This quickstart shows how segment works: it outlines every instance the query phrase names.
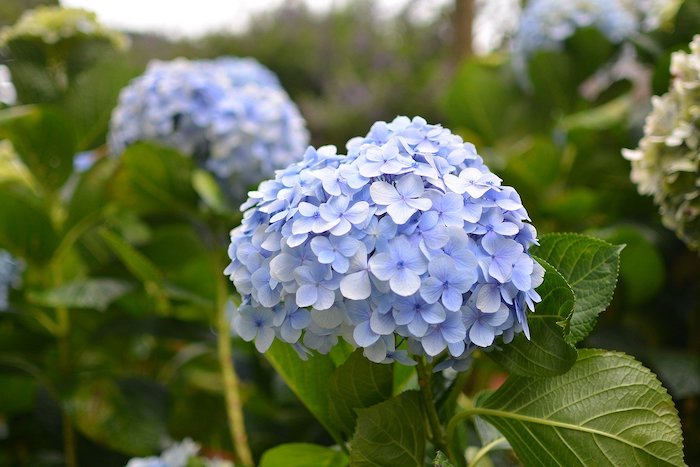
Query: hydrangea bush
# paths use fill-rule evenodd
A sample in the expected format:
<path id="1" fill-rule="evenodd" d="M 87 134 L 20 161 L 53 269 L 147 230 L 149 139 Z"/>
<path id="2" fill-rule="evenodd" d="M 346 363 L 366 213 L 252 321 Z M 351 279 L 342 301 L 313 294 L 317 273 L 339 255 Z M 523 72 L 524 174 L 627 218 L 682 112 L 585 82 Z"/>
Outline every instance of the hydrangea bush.
<path id="1" fill-rule="evenodd" d="M 10 287 L 19 287 L 21 280 L 21 275 L 23 268 L 21 262 L 16 259 L 7 251 L 0 249 L 0 311 L 6 311 L 9 306 L 8 298 Z"/>
<path id="2" fill-rule="evenodd" d="M 647 117 L 644 129 L 644 136 L 635 150 L 623 150 L 623 156 L 632 162 L 631 178 L 641 194 L 652 195 L 660 210 L 664 225 L 675 232 L 692 249 L 700 249 L 700 133 L 697 128 L 700 123 L 700 36 L 696 36 L 690 46 L 690 53 L 679 51 L 672 55 L 671 73 L 674 77 L 669 92 L 652 98 L 653 110 Z"/>
<path id="3" fill-rule="evenodd" d="M 60 47 L 63 41 L 87 39 L 93 39 L 104 40 L 112 44 L 116 49 L 124 49 L 127 44 L 126 36 L 107 28 L 97 21 L 97 16 L 92 12 L 79 8 L 65 8 L 53 6 L 43 6 L 35 9 L 26 11 L 14 25 L 5 29 L 0 35 L 0 45 L 7 45 L 15 41 L 38 41 L 50 46 Z"/>
<path id="4" fill-rule="evenodd" d="M 560 50 L 566 40 L 580 28 L 591 27 L 598 30 L 613 43 L 620 43 L 641 29 L 640 19 L 634 10 L 620 0 L 532 0 L 523 11 L 518 30 L 512 42 L 513 62 L 517 71 L 523 73 L 530 55 L 540 51 Z"/>
<path id="5" fill-rule="evenodd" d="M 263 182 L 244 205 L 243 223 L 231 232 L 229 276 L 244 299 L 234 316 L 234 329 L 244 340 L 254 340 L 258 351 L 265 352 L 276 338 L 295 346 L 302 356 L 311 349 L 327 354 L 341 336 L 352 345 L 364 348 L 365 357 L 375 362 L 412 362 L 404 350 L 397 350 L 397 344 L 406 339 L 411 353 L 433 357 L 447 349 L 454 359 L 465 359 L 473 346 L 490 347 L 499 335 L 507 344 L 518 331 L 528 333 L 526 314 L 540 298 L 535 289 L 543 281 L 543 269 L 527 252 L 536 241 L 536 233 L 516 191 L 491 172 L 471 145 L 441 126 L 428 124 L 423 118 L 398 117 L 392 123 L 376 122 L 366 137 L 349 140 L 346 155 L 337 154 L 335 147 L 308 148 L 302 161 L 276 173 L 275 179 Z"/>
<path id="6" fill-rule="evenodd" d="M 137 78 L 121 92 L 118 105 L 112 115 L 109 143 L 112 153 L 119 154 L 129 145 L 138 141 L 153 141 L 173 147 L 200 160 L 203 166 L 222 180 L 228 180 L 228 186 L 244 188 L 272 175 L 274 170 L 288 165 L 298 160 L 308 143 L 309 136 L 299 110 L 281 87 L 275 75 L 253 59 L 223 58 L 216 60 L 189 61 L 183 58 L 168 62 L 152 61 L 143 75 Z"/>

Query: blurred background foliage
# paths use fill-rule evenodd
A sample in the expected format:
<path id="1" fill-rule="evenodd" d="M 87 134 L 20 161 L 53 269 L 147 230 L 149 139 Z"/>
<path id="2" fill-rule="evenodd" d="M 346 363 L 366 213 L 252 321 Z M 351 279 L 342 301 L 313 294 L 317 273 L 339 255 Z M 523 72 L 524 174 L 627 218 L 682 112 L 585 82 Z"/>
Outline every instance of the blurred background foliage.
<path id="1" fill-rule="evenodd" d="M 129 51 L 106 51 L 103 44 L 87 44 L 69 56 L 81 64 L 61 86 L 43 71 L 42 58 L 31 58 L 9 47 L 1 51 L 17 88 L 18 105 L 1 110 L 0 137 L 11 141 L 0 146 L 0 246 L 26 263 L 22 287 L 11 291 L 9 311 L 0 313 L 0 465 L 64 466 L 64 445 L 72 442 L 81 465 L 123 466 L 130 457 L 158 453 L 167 439 L 193 438 L 203 445 L 203 454 L 234 459 L 225 415 L 216 345 L 217 307 L 220 303 L 228 230 L 237 224 L 236 202 L 224 207 L 214 184 L 195 183 L 193 161 L 174 151 L 146 144 L 133 145 L 119 160 L 103 157 L 110 114 L 121 88 L 142 72 L 150 59 L 211 58 L 223 55 L 252 56 L 275 72 L 306 118 L 314 145 L 335 144 L 341 149 L 350 137 L 365 134 L 373 121 L 418 115 L 452 129 L 475 144 L 491 169 L 519 191 L 539 232 L 569 231 L 589 233 L 615 243 L 624 243 L 618 292 L 586 345 L 629 352 L 655 371 L 673 396 L 683 421 L 687 464 L 700 465 L 700 385 L 700 259 L 663 227 L 651 199 L 639 196 L 629 178 L 629 162 L 622 158 L 620 149 L 637 147 L 651 96 L 668 90 L 670 53 L 686 47 L 700 27 L 700 0 L 683 0 L 677 13 L 656 30 L 621 45 L 609 43 L 597 30 L 578 30 L 561 51 L 536 53 L 527 66 L 529 89 L 512 69 L 508 33 L 492 53 L 477 55 L 464 42 L 464 20 L 474 20 L 473 2 L 459 0 L 428 22 L 412 19 L 413 1 L 393 19 L 378 19 L 371 1 L 358 1 L 323 15 L 312 14 L 301 2 L 292 2 L 255 20 L 247 32 L 236 35 L 216 33 L 198 39 L 176 40 L 155 35 L 131 34 Z M 332 440 L 252 346 L 234 339 L 235 364 L 242 381 L 246 422 L 255 459 L 273 445 L 295 441 L 331 444 Z M 465 392 L 471 395 L 502 380 L 499 368 L 484 365 L 466 381 Z M 0 6 L 0 25 L 13 24 L 22 11 L 48 1 L 4 0 Z M 74 156 L 89 150 L 96 161 L 87 171 L 74 171 Z M 631 57 L 615 73 L 612 64 Z"/>

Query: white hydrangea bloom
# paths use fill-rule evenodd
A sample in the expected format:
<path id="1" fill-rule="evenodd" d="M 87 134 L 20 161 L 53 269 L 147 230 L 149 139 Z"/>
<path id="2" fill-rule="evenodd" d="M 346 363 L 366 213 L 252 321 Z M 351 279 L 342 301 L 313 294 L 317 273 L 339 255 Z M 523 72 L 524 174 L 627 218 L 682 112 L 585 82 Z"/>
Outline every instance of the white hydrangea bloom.
<path id="1" fill-rule="evenodd" d="M 660 210 L 664 225 L 675 232 L 692 249 L 700 249 L 700 134 L 698 129 L 700 124 L 700 34 L 690 43 L 690 54 L 680 51 L 673 54 L 671 70 L 674 77 L 669 92 L 652 98 L 653 109 L 646 119 L 643 137 L 636 150 L 623 150 L 623 155 L 632 163 L 631 180 L 636 183 L 641 194 L 652 195 Z"/>

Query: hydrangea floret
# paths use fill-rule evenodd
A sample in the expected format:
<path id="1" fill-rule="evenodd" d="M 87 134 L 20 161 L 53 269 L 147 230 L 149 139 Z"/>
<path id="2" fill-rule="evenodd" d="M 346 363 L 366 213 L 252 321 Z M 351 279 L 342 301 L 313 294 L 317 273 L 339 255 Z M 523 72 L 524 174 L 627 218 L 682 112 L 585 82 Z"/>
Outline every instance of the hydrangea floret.
<path id="1" fill-rule="evenodd" d="M 95 13 L 79 8 L 66 8 L 55 6 L 42 6 L 26 11 L 14 25 L 3 30 L 0 34 L 0 46 L 9 44 L 14 41 L 38 41 L 48 45 L 60 45 L 62 41 L 86 39 L 91 40 L 100 40 L 108 42 L 116 49 L 125 49 L 128 44 L 127 36 L 107 28 L 98 21 Z"/>
<path id="2" fill-rule="evenodd" d="M 9 69 L 4 65 L 0 65 L 0 105 L 6 105 L 10 106 L 16 104 L 17 97 L 16 90 L 11 80 Z"/>
<path id="3" fill-rule="evenodd" d="M 251 58 L 222 58 L 217 60 L 190 61 L 185 59 L 170 61 L 152 61 L 143 75 L 135 79 L 121 92 L 118 105 L 112 115 L 109 142 L 111 153 L 119 154 L 129 145 L 138 141 L 153 141 L 175 148 L 198 159 L 204 167 L 221 180 L 227 180 L 229 187 L 254 185 L 272 175 L 274 171 L 297 161 L 308 144 L 309 136 L 303 119 L 297 107 L 282 88 L 275 74 Z"/>
<path id="4" fill-rule="evenodd" d="M 258 351 L 265 352 L 276 338 L 293 346 L 303 358 L 312 349 L 325 354 L 342 338 L 354 346 L 361 347 L 370 361 L 413 363 L 408 353 L 434 357 L 446 350 L 452 363 L 467 358 L 474 347 L 492 347 L 499 335 L 506 344 L 520 331 L 529 336 L 526 313 L 541 299 L 534 289 L 542 283 L 544 270 L 527 252 L 536 241 L 536 232 L 516 191 L 491 172 L 473 146 L 441 126 L 429 124 L 422 118 L 398 117 L 390 123 L 375 122 L 367 136 L 350 139 L 346 155 L 338 154 L 334 146 L 307 149 L 303 160 L 277 172 L 275 178 L 261 183 L 241 208 L 245 211 L 241 225 L 232 230 L 228 253 L 232 261 L 225 271 L 243 298 L 233 317 L 234 330 L 246 341 L 254 341 Z"/>
<path id="5" fill-rule="evenodd" d="M 6 311 L 9 307 L 9 294 L 10 288 L 16 288 L 20 286 L 21 282 L 21 275 L 24 268 L 22 262 L 13 257 L 10 253 L 5 250 L 0 249 L 0 311 Z"/>
<path id="6" fill-rule="evenodd" d="M 531 0 L 522 12 L 518 30 L 512 42 L 513 63 L 517 71 L 524 73 L 528 59 L 538 51 L 561 50 L 565 41 L 579 29 L 588 27 L 597 29 L 613 43 L 620 43 L 637 32 L 640 28 L 639 20 L 633 11 L 627 6 L 623 5 L 623 0 Z"/>
<path id="7" fill-rule="evenodd" d="M 653 109 L 645 121 L 644 135 L 636 150 L 623 150 L 624 157 L 631 161 L 631 178 L 641 194 L 652 195 L 659 208 L 664 225 L 675 232 L 690 248 L 700 250 L 700 34 L 691 42 L 689 54 L 679 50 L 672 55 L 671 71 L 673 78 L 669 92 L 652 98 Z"/>

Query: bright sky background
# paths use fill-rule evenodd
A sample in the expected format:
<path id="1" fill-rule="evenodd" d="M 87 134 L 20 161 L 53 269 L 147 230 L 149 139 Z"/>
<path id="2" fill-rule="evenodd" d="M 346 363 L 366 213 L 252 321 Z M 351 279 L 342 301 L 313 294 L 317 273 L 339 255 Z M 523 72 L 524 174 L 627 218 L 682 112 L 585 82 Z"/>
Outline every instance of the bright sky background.
<path id="1" fill-rule="evenodd" d="M 62 6 L 81 7 L 97 12 L 99 20 L 112 27 L 133 31 L 155 31 L 178 36 L 196 36 L 211 30 L 227 30 L 233 32 L 239 32 L 245 30 L 252 16 L 279 6 L 286 0 L 61 0 Z M 453 0 L 421 0 L 417 6 L 417 15 L 425 16 L 438 11 Z M 381 16 L 389 16 L 399 11 L 409 0 L 376 0 Z M 346 4 L 349 0 L 303 0 L 312 10 L 320 13 L 327 11 L 332 7 Z"/>

